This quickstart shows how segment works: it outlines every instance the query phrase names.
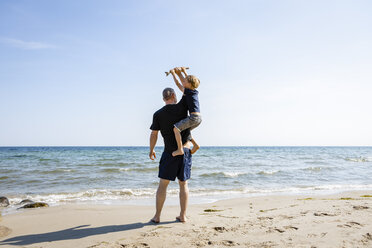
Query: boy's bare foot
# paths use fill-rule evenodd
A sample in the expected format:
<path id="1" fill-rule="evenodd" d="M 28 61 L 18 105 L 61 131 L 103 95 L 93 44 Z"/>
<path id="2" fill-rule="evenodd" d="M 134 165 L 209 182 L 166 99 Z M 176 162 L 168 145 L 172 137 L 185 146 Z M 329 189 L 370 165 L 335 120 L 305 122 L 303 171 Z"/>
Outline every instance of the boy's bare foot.
<path id="1" fill-rule="evenodd" d="M 190 154 L 194 154 L 200 147 L 198 144 L 194 144 L 193 147 L 190 152 L 192 153 Z"/>
<path id="2" fill-rule="evenodd" d="M 185 154 L 184 153 L 183 149 L 181 150 L 177 150 L 173 152 L 172 151 L 172 155 L 173 157 L 177 156 Z"/>
<path id="3" fill-rule="evenodd" d="M 182 217 L 181 216 L 177 216 L 176 219 L 177 220 L 183 223 L 185 223 L 187 220 L 186 216 Z"/>

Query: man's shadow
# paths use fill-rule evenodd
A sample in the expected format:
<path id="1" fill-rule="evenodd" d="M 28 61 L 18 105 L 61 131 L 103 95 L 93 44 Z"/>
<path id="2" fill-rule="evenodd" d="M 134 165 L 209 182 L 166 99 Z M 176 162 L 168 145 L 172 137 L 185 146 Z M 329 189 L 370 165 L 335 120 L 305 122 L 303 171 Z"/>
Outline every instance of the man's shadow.
<path id="1" fill-rule="evenodd" d="M 148 225 L 152 225 L 157 226 L 153 222 L 144 223 L 140 222 L 136 223 L 121 225 L 114 225 L 97 227 L 89 228 L 83 228 L 91 225 L 83 225 L 58 231 L 46 233 L 25 235 L 15 237 L 0 241 L 0 246 L 5 245 L 26 245 L 38 243 L 47 242 L 66 240 L 78 239 L 90 236 L 109 233 L 116 232 L 138 229 Z M 165 224 L 175 223 L 175 221 L 170 221 L 166 222 L 161 222 L 162 225 Z"/>

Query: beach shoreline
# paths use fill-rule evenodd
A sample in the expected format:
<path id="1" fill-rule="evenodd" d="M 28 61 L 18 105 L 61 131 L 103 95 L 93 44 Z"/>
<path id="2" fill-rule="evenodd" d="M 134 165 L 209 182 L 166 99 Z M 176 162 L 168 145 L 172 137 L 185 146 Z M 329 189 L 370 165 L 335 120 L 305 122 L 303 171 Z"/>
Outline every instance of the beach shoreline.
<path id="1" fill-rule="evenodd" d="M 26 210 L 16 214 L 5 215 L 0 222 L 0 247 L 184 247 L 312 247 L 370 247 L 372 243 L 372 197 L 361 196 L 372 196 L 372 190 L 364 191 L 350 191 L 328 195 L 320 194 L 285 195 L 281 194 L 228 199 L 211 203 L 193 204 L 188 207 L 188 222 L 184 224 L 174 221 L 179 212 L 179 206 L 165 204 L 160 225 L 156 225 L 148 223 L 154 212 L 154 206 L 136 205 L 107 205 L 69 204 L 45 208 Z"/>

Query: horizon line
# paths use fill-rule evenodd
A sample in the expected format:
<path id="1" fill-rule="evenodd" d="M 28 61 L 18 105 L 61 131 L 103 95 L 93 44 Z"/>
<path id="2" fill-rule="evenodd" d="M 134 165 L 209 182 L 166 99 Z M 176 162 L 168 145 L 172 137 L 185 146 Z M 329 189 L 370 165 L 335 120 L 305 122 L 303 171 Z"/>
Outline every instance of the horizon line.
<path id="1" fill-rule="evenodd" d="M 207 145 L 205 146 L 201 146 L 201 148 L 206 147 L 372 147 L 372 145 L 217 145 L 215 146 L 211 145 Z M 0 144 L 0 148 L 14 148 L 25 147 L 23 148 L 32 147 L 84 147 L 139 147 L 143 148 L 144 147 L 150 147 L 147 145 L 136 145 L 132 146 L 128 145 L 111 145 L 113 146 L 107 145 L 29 145 L 7 146 L 1 146 Z M 157 146 L 156 147 L 162 148 L 165 146 Z"/>

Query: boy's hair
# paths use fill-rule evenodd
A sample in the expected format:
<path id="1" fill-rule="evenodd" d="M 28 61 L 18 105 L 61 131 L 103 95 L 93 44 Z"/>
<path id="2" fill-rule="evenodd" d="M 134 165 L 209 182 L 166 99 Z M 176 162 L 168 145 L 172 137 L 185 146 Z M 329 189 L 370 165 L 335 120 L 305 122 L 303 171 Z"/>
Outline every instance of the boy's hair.
<path id="1" fill-rule="evenodd" d="M 198 88 L 200 84 L 200 81 L 196 76 L 190 75 L 189 74 L 186 78 L 187 80 L 191 85 L 193 89 L 194 89 Z"/>
<path id="2" fill-rule="evenodd" d="M 168 100 L 172 98 L 173 95 L 174 97 L 175 93 L 174 89 L 170 88 L 166 88 L 164 89 L 162 95 L 163 93 L 163 98 L 164 100 Z"/>

